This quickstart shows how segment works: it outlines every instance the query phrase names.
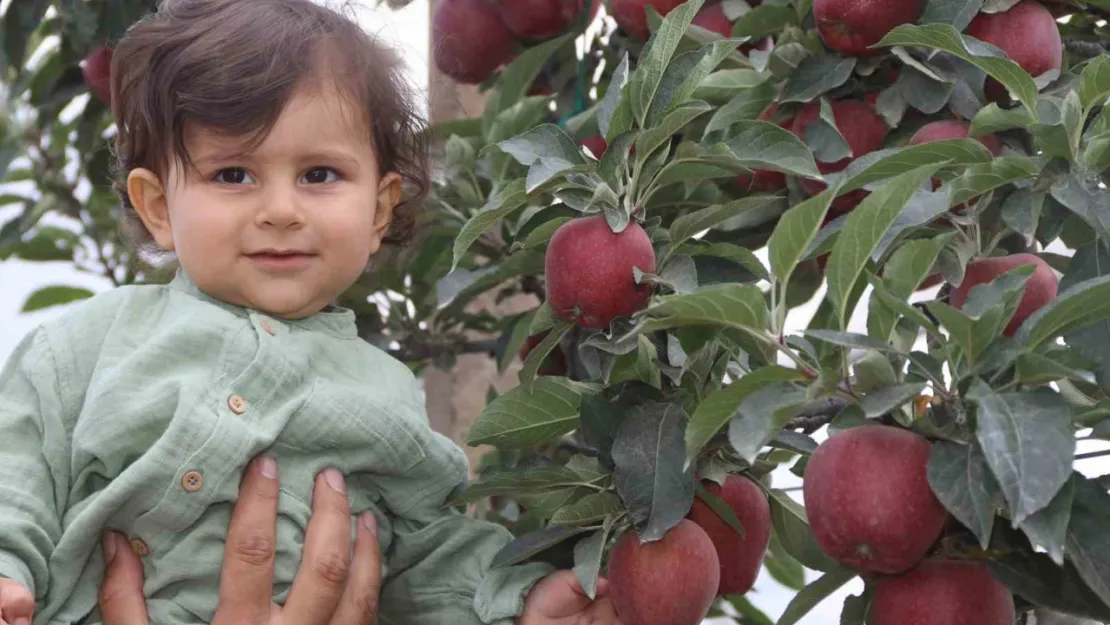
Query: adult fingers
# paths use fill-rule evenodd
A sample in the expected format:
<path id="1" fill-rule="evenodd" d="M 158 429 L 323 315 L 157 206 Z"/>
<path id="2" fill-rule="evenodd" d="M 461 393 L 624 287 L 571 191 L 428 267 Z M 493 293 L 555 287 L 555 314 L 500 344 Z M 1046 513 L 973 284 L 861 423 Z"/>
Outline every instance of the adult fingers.
<path id="1" fill-rule="evenodd" d="M 381 556 L 376 517 L 368 511 L 359 516 L 353 559 L 347 585 L 335 615 L 329 625 L 377 625 L 381 581 Z"/>
<path id="2" fill-rule="evenodd" d="M 277 508 L 279 488 L 277 463 L 271 458 L 262 456 L 251 463 L 243 479 L 236 504 L 233 510 L 229 526 L 220 583 L 219 600 L 213 625 L 228 624 L 265 623 L 270 620 L 272 607 L 271 603 Z"/>
<path id="3" fill-rule="evenodd" d="M 143 592 L 144 574 L 142 563 L 139 558 L 132 550 L 124 537 L 114 532 L 105 532 L 101 541 L 102 550 L 106 567 L 105 576 L 98 593 L 98 602 L 104 625 L 150 625 Z"/>
<path id="4" fill-rule="evenodd" d="M 313 495 L 313 513 L 306 529 L 305 545 L 300 566 L 282 613 L 282 621 L 299 625 L 322 625 L 329 623 L 338 606 L 347 583 L 350 568 L 351 542 L 350 508 L 343 475 L 337 469 L 328 469 L 317 475 Z"/>

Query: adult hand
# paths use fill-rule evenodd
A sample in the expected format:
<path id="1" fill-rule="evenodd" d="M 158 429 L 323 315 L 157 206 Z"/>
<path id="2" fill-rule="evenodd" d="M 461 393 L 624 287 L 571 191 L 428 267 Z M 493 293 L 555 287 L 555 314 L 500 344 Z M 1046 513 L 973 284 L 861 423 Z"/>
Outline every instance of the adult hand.
<path id="1" fill-rule="evenodd" d="M 376 625 L 381 576 L 380 555 L 375 518 L 368 512 L 360 516 L 353 554 L 350 545 L 350 510 L 342 474 L 331 468 L 317 476 L 314 491 L 313 514 L 307 528 L 302 562 L 284 607 L 278 606 L 271 601 L 275 547 L 275 530 L 279 487 L 276 463 L 267 457 L 254 460 L 244 477 L 229 525 L 217 608 L 212 625 Z M 142 592 L 144 567 L 123 536 L 109 531 L 102 541 L 107 569 L 100 591 L 99 604 L 105 625 L 151 625 Z"/>

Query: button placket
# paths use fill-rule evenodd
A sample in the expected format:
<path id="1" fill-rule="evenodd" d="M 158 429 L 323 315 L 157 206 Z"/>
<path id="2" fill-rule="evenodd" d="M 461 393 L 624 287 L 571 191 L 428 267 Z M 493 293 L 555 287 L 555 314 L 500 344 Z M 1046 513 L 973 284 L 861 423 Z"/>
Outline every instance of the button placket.
<path id="1" fill-rule="evenodd" d="M 149 547 L 142 539 L 135 538 L 130 541 L 131 550 L 138 556 L 143 557 L 149 555 L 150 551 Z"/>

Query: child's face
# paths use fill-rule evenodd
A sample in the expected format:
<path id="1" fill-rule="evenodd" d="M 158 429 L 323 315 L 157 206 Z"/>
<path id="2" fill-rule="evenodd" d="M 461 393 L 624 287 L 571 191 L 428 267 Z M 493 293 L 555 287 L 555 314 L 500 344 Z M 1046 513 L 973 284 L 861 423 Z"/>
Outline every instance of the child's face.
<path id="1" fill-rule="evenodd" d="M 364 121 L 356 118 L 337 92 L 330 89 L 298 89 L 264 141 L 246 156 L 235 156 L 241 149 L 239 141 L 200 129 L 186 129 L 186 146 L 196 166 L 196 172 L 174 166 L 163 186 L 149 170 L 133 171 L 128 182 L 132 201 L 150 232 L 163 248 L 174 251 L 186 272 L 203 291 L 221 300 L 287 318 L 300 318 L 322 310 L 356 280 L 379 247 L 400 195 L 400 177 L 393 172 L 381 177 Z"/>

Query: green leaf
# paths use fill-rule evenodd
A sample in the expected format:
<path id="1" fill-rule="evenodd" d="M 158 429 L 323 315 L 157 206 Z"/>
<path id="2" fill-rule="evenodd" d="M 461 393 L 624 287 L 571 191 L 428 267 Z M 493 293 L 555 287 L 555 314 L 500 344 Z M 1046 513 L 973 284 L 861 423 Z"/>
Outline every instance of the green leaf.
<path id="1" fill-rule="evenodd" d="M 1022 157 L 998 157 L 989 163 L 971 166 L 960 176 L 946 184 L 944 188 L 948 194 L 950 206 L 958 206 L 984 193 L 1014 182 L 1033 178 L 1040 172 L 1036 163 L 1030 159 Z"/>
<path id="2" fill-rule="evenodd" d="M 1032 238 L 1036 233 L 1045 197 L 1045 193 L 1034 193 L 1028 189 L 1017 189 L 1006 198 L 1002 205 L 1001 216 L 1006 225 L 1016 232 Z"/>
<path id="3" fill-rule="evenodd" d="M 691 101 L 680 105 L 667 115 L 657 126 L 642 132 L 636 142 L 636 149 L 637 159 L 641 162 L 646 161 L 661 146 L 668 142 L 672 136 L 689 123 L 698 117 L 711 110 L 711 106 L 703 101 Z"/>
<path id="4" fill-rule="evenodd" d="M 927 385 L 923 383 L 907 383 L 884 387 L 867 393 L 860 402 L 860 407 L 868 418 L 877 418 L 911 401 L 923 392 Z"/>
<path id="5" fill-rule="evenodd" d="M 895 84 L 899 94 L 906 103 L 918 110 L 928 115 L 936 114 L 949 102 L 955 89 L 955 84 L 938 80 L 912 66 L 908 65 L 901 71 Z"/>
<path id="6" fill-rule="evenodd" d="M 1079 96 L 1085 117 L 1090 110 L 1096 105 L 1103 104 L 1110 93 L 1110 57 L 1103 55 L 1092 59 L 1083 69 L 1080 79 Z"/>
<path id="7" fill-rule="evenodd" d="M 604 548 L 609 535 L 610 524 L 606 523 L 602 529 L 576 543 L 574 551 L 574 571 L 580 582 L 586 595 L 591 599 L 595 599 L 597 583 L 604 554 Z"/>
<path id="8" fill-rule="evenodd" d="M 603 137 L 610 138 L 614 136 L 609 133 L 611 121 L 621 100 L 622 90 L 628 81 L 629 69 L 629 57 L 627 51 L 617 66 L 610 80 L 609 86 L 599 106 L 598 119 L 598 127 Z"/>
<path id="9" fill-rule="evenodd" d="M 583 395 L 581 401 L 581 432 L 586 443 L 600 452 L 604 458 L 609 455 L 619 427 L 626 417 L 624 407 L 605 398 L 597 395 Z"/>
<path id="10" fill-rule="evenodd" d="M 908 299 L 925 278 L 932 274 L 939 254 L 954 237 L 956 233 L 948 233 L 929 239 L 918 239 L 907 241 L 896 249 L 884 266 L 882 281 L 891 296 L 904 300 Z M 897 322 L 899 314 L 904 308 L 888 306 L 882 296 L 872 296 L 867 325 L 870 335 L 883 341 L 889 340 Z"/>
<path id="11" fill-rule="evenodd" d="M 1035 269 L 1032 265 L 1023 265 L 1003 273 L 990 283 L 977 285 L 971 289 L 962 309 L 958 310 L 940 301 L 931 302 L 928 307 L 947 329 L 962 349 L 969 363 L 975 363 L 988 347 L 1000 334 L 1012 316 L 1021 298 L 1026 283 Z"/>
<path id="12" fill-rule="evenodd" d="M 684 104 L 689 100 L 699 84 L 729 55 L 736 50 L 735 42 L 727 40 L 711 42 L 696 49 L 681 54 L 673 59 L 666 69 L 650 108 L 647 118 L 647 127 L 653 126 L 669 112 Z"/>
<path id="13" fill-rule="evenodd" d="M 550 519 L 551 524 L 575 524 L 579 525 L 593 523 L 600 521 L 619 511 L 621 507 L 620 499 L 614 493 L 606 491 L 588 494 L 575 502 L 558 510 Z"/>
<path id="14" fill-rule="evenodd" d="M 579 34 L 574 30 L 551 40 L 528 48 L 512 61 L 501 73 L 485 105 L 483 117 L 483 130 L 488 134 L 498 114 L 521 100 L 529 89 L 540 72 L 559 48 L 571 41 Z"/>
<path id="15" fill-rule="evenodd" d="M 819 547 L 809 527 L 804 508 L 783 491 L 772 488 L 770 492 L 770 504 L 773 528 L 784 548 L 790 555 L 809 569 L 826 572 L 837 571 L 841 567 Z"/>
<path id="16" fill-rule="evenodd" d="M 1043 95 L 1038 102 L 1039 123 L 1034 124 L 1030 130 L 1035 138 L 1035 145 L 1045 154 L 1071 160 L 1075 160 L 1082 114 L 1082 110 L 1076 93 L 1072 91 L 1063 99 Z"/>
<path id="17" fill-rule="evenodd" d="M 1015 337 L 1032 349 L 1059 336 L 1073 332 L 1110 318 L 1110 275 L 1103 275 L 1076 284 L 1028 318 L 1019 329 Z"/>
<path id="18" fill-rule="evenodd" d="M 829 207 L 839 188 L 832 187 L 788 210 L 780 219 L 768 242 L 769 257 L 772 274 L 785 286 L 789 281 L 790 276 L 817 234 L 826 216 Z"/>
<path id="19" fill-rule="evenodd" d="M 985 550 L 989 545 L 996 512 L 1001 500 L 1002 493 L 987 464 L 981 449 L 976 443 L 965 444 L 940 440 L 933 442 L 927 469 L 928 481 L 933 492 L 948 511 L 962 524 L 973 532 Z"/>
<path id="20" fill-rule="evenodd" d="M 781 102 L 808 102 L 842 85 L 847 81 L 856 65 L 856 59 L 852 57 L 843 57 L 827 53 L 817 56 L 811 56 L 803 61 L 787 83 L 781 98 Z"/>
<path id="21" fill-rule="evenodd" d="M 779 35 L 785 26 L 797 23 L 797 17 L 794 10 L 788 6 L 782 5 L 762 4 L 753 8 L 742 15 L 733 25 L 732 37 L 739 37 L 747 36 L 754 39 L 770 35 Z"/>
<path id="22" fill-rule="evenodd" d="M 693 293 L 660 297 L 642 313 L 639 332 L 645 333 L 663 329 L 693 325 L 717 325 L 736 328 L 754 334 L 766 333 L 768 313 L 763 295 L 757 285 L 726 283 L 705 287 Z"/>
<path id="23" fill-rule="evenodd" d="M 985 56 L 985 50 L 981 46 L 976 46 L 984 55 L 973 53 L 969 48 L 968 41 L 962 37 L 959 31 L 947 24 L 928 24 L 919 26 L 904 24 L 893 29 L 874 47 L 897 46 L 918 46 L 943 50 L 964 60 L 981 69 L 1004 85 L 1026 108 L 1032 117 L 1036 115 L 1037 88 L 1032 78 L 1016 63 L 1008 59 L 995 56 Z"/>
<path id="24" fill-rule="evenodd" d="M 727 147 L 740 166 L 750 169 L 768 169 L 815 179 L 821 178 L 811 153 L 802 141 L 792 133 L 771 122 L 757 121 L 739 122 L 736 136 L 728 141 Z"/>
<path id="25" fill-rule="evenodd" d="M 1083 153 L 1083 162 L 1090 171 L 1097 173 L 1101 173 L 1110 167 L 1110 133 L 1102 133 L 1091 138 L 1088 142 Z"/>
<path id="26" fill-rule="evenodd" d="M 580 386 L 564 378 L 550 376 L 536 379 L 530 389 L 519 386 L 498 397 L 486 407 L 470 429 L 466 444 L 473 446 L 488 444 L 500 447 L 526 447 L 547 441 L 570 432 L 577 427 L 581 394 Z"/>
<path id="27" fill-rule="evenodd" d="M 459 262 L 472 244 L 480 238 L 483 233 L 495 224 L 525 204 L 529 198 L 525 188 L 525 180 L 518 179 L 505 186 L 493 194 L 483 208 L 468 220 L 459 233 L 454 242 L 453 250 L 452 271 L 456 269 Z"/>
<path id="28" fill-rule="evenodd" d="M 856 573 L 845 569 L 837 569 L 823 575 L 800 591 L 787 606 L 776 625 L 793 625 L 799 621 L 821 602 L 829 597 L 837 590 L 856 577 Z"/>
<path id="29" fill-rule="evenodd" d="M 509 154 L 522 165 L 529 166 L 543 158 L 558 159 L 573 164 L 586 164 L 585 158 L 575 141 L 562 129 L 553 124 L 542 124 L 512 138 L 502 141 L 497 144 L 500 149 Z"/>
<path id="30" fill-rule="evenodd" d="M 943 165 L 952 166 L 991 163 L 992 157 L 989 151 L 978 141 L 971 139 L 949 139 L 900 148 L 891 148 L 872 152 L 854 160 L 842 173 L 828 176 L 830 181 L 842 179 L 845 181 L 841 192 L 864 187 L 873 183 L 905 173 L 922 166 L 931 165 Z"/>
<path id="31" fill-rule="evenodd" d="M 865 588 L 864 592 L 860 595 L 852 595 L 846 598 L 841 612 L 840 621 L 840 625 L 865 625 L 866 618 L 870 607 L 873 593 L 870 588 Z"/>
<path id="32" fill-rule="evenodd" d="M 713 512 L 742 538 L 746 536 L 745 531 L 734 510 L 719 496 L 707 490 L 700 481 L 695 481 L 695 496 L 708 506 Z"/>
<path id="33" fill-rule="evenodd" d="M 559 319 L 541 342 L 529 352 L 523 363 L 519 375 L 521 385 L 528 387 L 534 382 L 541 367 L 551 353 L 559 344 L 565 334 L 572 328 L 573 324 L 567 321 Z"/>
<path id="34" fill-rule="evenodd" d="M 992 103 L 979 110 L 971 122 L 969 137 L 977 137 L 1017 128 L 1026 129 L 1032 122 L 1027 112 L 1019 108 L 1009 109 L 1002 109 L 996 103 Z"/>
<path id="35" fill-rule="evenodd" d="M 704 3 L 704 0 L 689 0 L 677 7 L 665 16 L 660 27 L 649 39 L 636 69 L 631 76 L 628 87 L 632 114 L 643 128 L 665 71 L 693 18 Z"/>
<path id="36" fill-rule="evenodd" d="M 632 523 L 643 527 L 639 532 L 640 541 L 654 541 L 662 538 L 665 533 L 680 522 L 690 510 L 694 495 L 694 472 L 686 464 L 684 445 L 685 416 L 681 407 L 673 404 L 653 402 L 641 406 L 639 412 L 621 423 L 612 451 L 616 489 L 627 506 Z"/>
<path id="37" fill-rule="evenodd" d="M 793 384 L 784 382 L 775 382 L 752 393 L 743 399 L 729 425 L 729 441 L 738 456 L 753 465 L 757 456 L 777 430 L 781 429 L 795 414 L 798 407 L 806 401 L 805 390 Z"/>
<path id="38" fill-rule="evenodd" d="M 1051 189 L 1051 194 L 1053 198 L 1087 222 L 1104 241 L 1110 241 L 1110 202 L 1105 191 L 1097 187 L 1096 181 L 1087 178 L 1081 172 L 1073 171 L 1072 173 L 1056 182 Z"/>
<path id="39" fill-rule="evenodd" d="M 951 25 L 958 31 L 963 31 L 970 23 L 978 13 L 982 5 L 982 0 L 929 0 L 926 5 L 924 13 L 919 21 L 922 24 L 939 23 Z"/>
<path id="40" fill-rule="evenodd" d="M 589 527 L 570 525 L 551 525 L 549 527 L 526 534 L 517 538 L 506 545 L 495 555 L 490 565 L 493 569 L 511 566 L 523 562 L 536 555 L 575 536 L 590 531 Z"/>
<path id="41" fill-rule="evenodd" d="M 1076 443 L 1071 427 L 1072 409 L 1056 392 L 1043 388 L 1027 392 L 998 394 L 980 380 L 976 380 L 968 397 L 979 405 L 977 437 L 989 465 L 1006 497 L 1013 521 L 1018 524 L 1050 504 L 1070 475 Z"/>
<path id="42" fill-rule="evenodd" d="M 1086 583 L 1101 599 L 1106 606 L 1110 606 L 1110 534 L 1105 529 L 1110 526 L 1110 495 L 1094 481 L 1076 476 L 1073 480 L 1075 484 L 1075 500 L 1067 533 L 1067 554 L 1080 576 Z"/>
<path id="43" fill-rule="evenodd" d="M 849 214 L 831 253 L 827 271 L 828 295 L 837 310 L 841 328 L 845 327 L 849 316 L 848 301 L 854 286 L 874 250 L 916 190 L 920 188 L 936 169 L 934 164 L 911 170 L 880 187 L 865 198 L 856 209 Z"/>
<path id="44" fill-rule="evenodd" d="M 710 441 L 732 418 L 744 400 L 753 393 L 774 383 L 801 380 L 801 374 L 797 370 L 771 365 L 753 371 L 727 386 L 708 395 L 698 406 L 692 415 L 685 434 L 686 452 L 688 458 L 695 458 L 702 447 Z"/>
<path id="45" fill-rule="evenodd" d="M 1080 353 L 1098 364 L 1095 371 L 1098 382 L 1103 388 L 1110 388 L 1110 319 L 1104 319 L 1085 328 L 1064 333 L 1065 342 Z M 1067 292 L 1076 284 L 1102 276 L 1110 276 L 1110 247 L 1105 242 L 1098 241 L 1076 250 L 1068 269 L 1059 286 L 1062 291 Z"/>
<path id="46" fill-rule="evenodd" d="M 1103 603 L 1096 594 L 1089 589 L 1070 562 L 1061 568 L 1043 554 L 1036 553 L 1026 544 L 1020 544 L 1018 549 L 1005 549 L 1006 554 L 988 562 L 993 574 L 1016 594 L 1038 606 L 1078 616 L 1095 619 L 1101 622 L 1110 620 L 1110 607 Z"/>
<path id="47" fill-rule="evenodd" d="M 861 334 L 821 329 L 804 331 L 806 336 L 832 344 L 853 349 L 865 349 L 889 352 L 898 352 L 896 348 L 887 341 Z"/>
<path id="48" fill-rule="evenodd" d="M 86 288 L 66 286 L 46 286 L 35 291 L 27 298 L 21 310 L 24 313 L 36 311 L 55 306 L 62 305 L 90 298 L 95 294 Z"/>
<path id="49" fill-rule="evenodd" d="M 1047 507 L 1034 514 L 1021 523 L 1020 527 L 1030 539 L 1031 544 L 1044 550 L 1059 567 L 1064 565 L 1064 553 L 1067 536 L 1067 532 L 1075 496 L 1074 479 L 1064 485 Z"/>
<path id="50" fill-rule="evenodd" d="M 805 571 L 801 564 L 785 551 L 776 533 L 772 532 L 767 552 L 764 559 L 764 566 L 774 579 L 788 588 L 797 591 L 805 587 Z"/>
<path id="51" fill-rule="evenodd" d="M 727 260 L 743 267 L 759 280 L 770 280 L 768 272 L 754 252 L 746 248 L 728 243 L 716 243 L 707 245 L 701 244 L 692 244 L 688 243 L 679 248 L 678 252 L 687 254 L 693 257 L 713 257 Z"/>
<path id="52" fill-rule="evenodd" d="M 728 102 L 716 110 L 706 125 L 705 136 L 715 132 L 729 131 L 732 125 L 740 121 L 755 120 L 774 102 L 775 90 L 775 81 L 767 79 L 748 89 L 741 90 Z"/>
<path id="53" fill-rule="evenodd" d="M 454 506 L 479 500 L 486 497 L 495 495 L 514 494 L 521 492 L 551 490 L 578 485 L 584 480 L 573 471 L 564 467 L 556 466 L 554 467 L 534 467 L 513 471 L 497 471 L 485 476 L 478 482 L 471 484 L 461 493 L 451 499 L 448 505 Z"/>

